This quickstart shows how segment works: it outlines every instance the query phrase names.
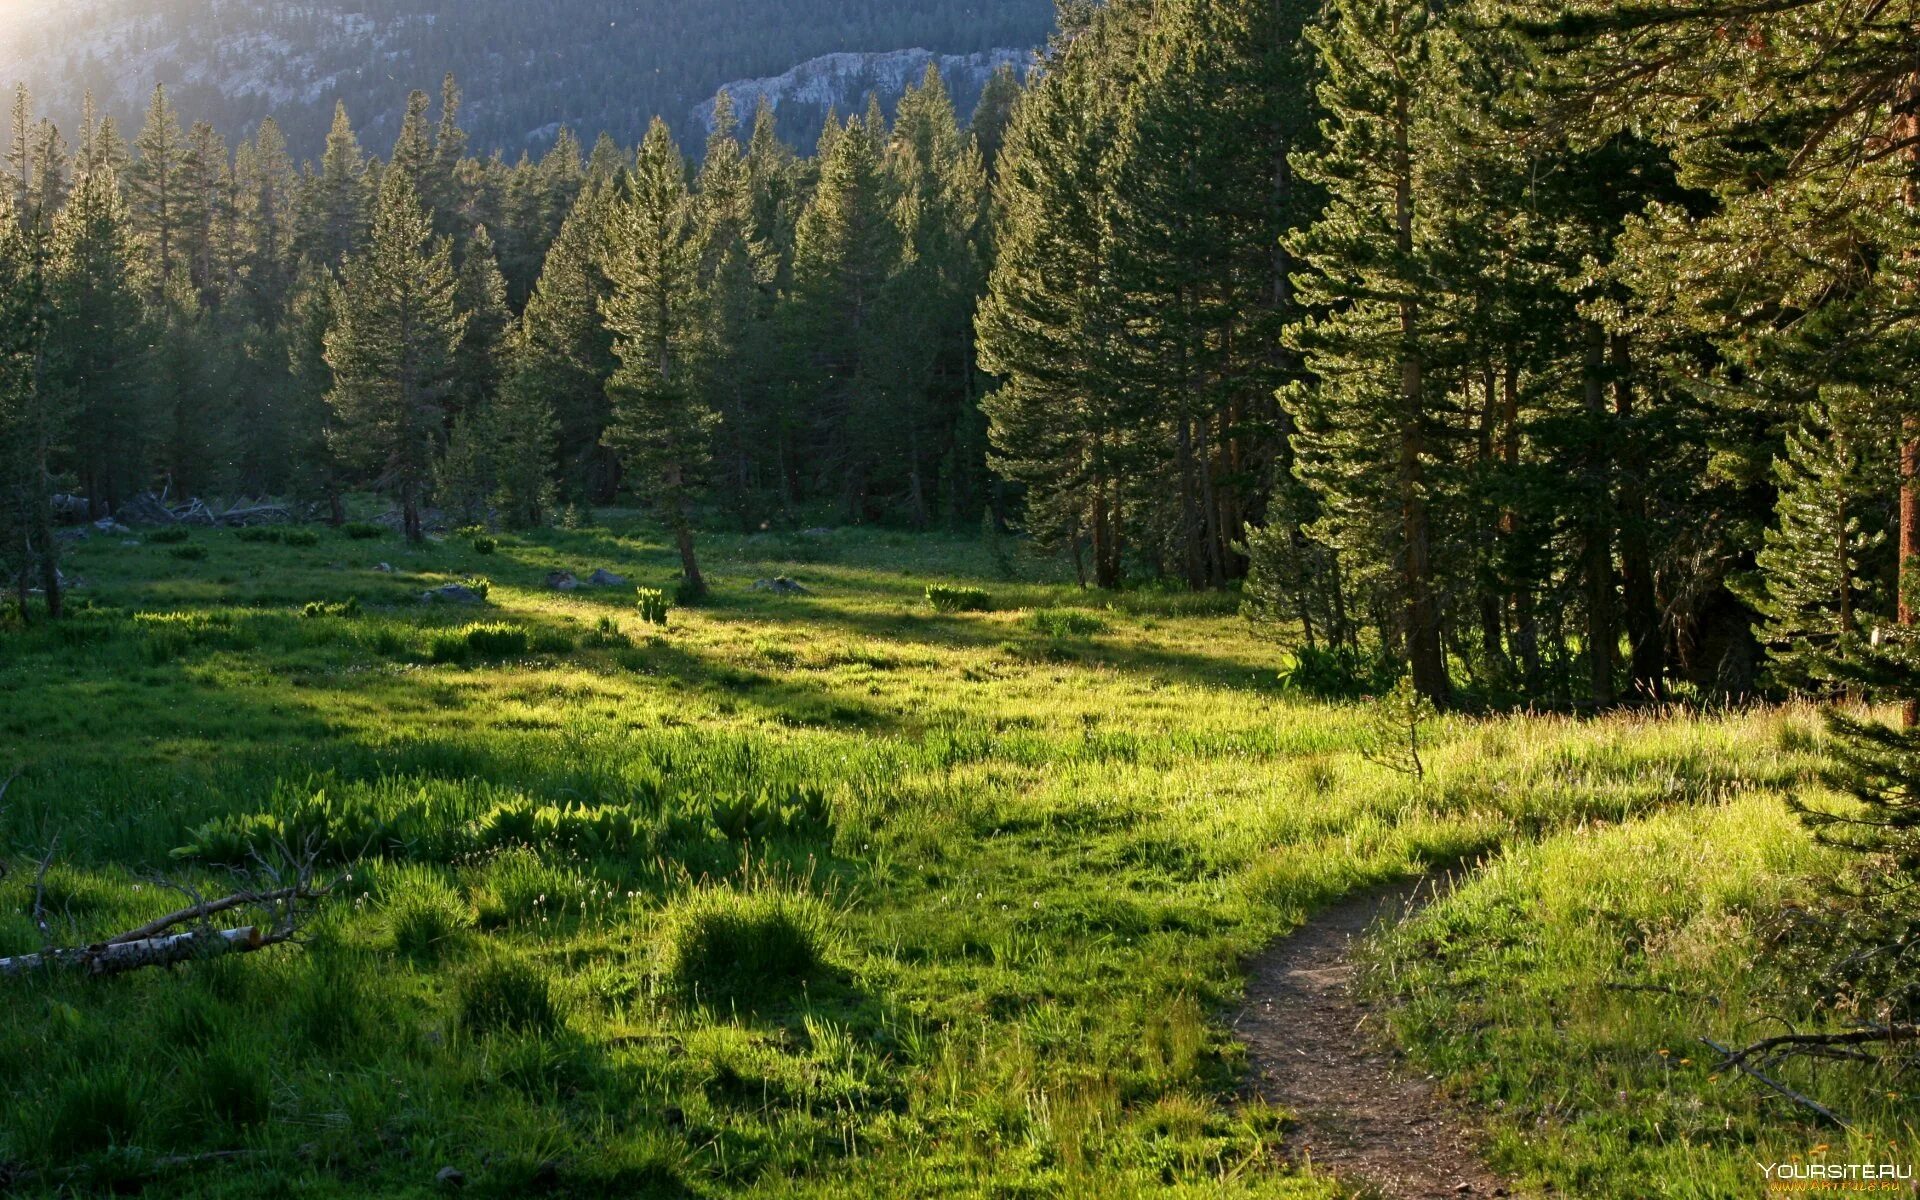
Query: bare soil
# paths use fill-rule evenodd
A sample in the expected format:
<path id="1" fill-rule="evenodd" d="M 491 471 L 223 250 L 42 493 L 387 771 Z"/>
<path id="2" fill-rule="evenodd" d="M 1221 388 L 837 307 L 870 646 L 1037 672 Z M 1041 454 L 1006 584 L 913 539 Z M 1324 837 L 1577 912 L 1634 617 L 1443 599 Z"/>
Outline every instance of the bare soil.
<path id="1" fill-rule="evenodd" d="M 1288 1150 L 1301 1165 L 1329 1173 L 1360 1192 L 1394 1200 L 1508 1196 L 1509 1187 L 1484 1165 L 1472 1124 L 1395 1054 L 1368 1003 L 1355 995 L 1354 942 L 1377 922 L 1401 919 L 1432 898 L 1437 884 L 1430 880 L 1352 898 L 1318 914 L 1299 930 L 1268 949 L 1252 966 L 1246 1005 L 1235 1022 L 1238 1035 L 1249 1048 L 1255 1086 L 1264 1098 L 1298 1115 Z"/>

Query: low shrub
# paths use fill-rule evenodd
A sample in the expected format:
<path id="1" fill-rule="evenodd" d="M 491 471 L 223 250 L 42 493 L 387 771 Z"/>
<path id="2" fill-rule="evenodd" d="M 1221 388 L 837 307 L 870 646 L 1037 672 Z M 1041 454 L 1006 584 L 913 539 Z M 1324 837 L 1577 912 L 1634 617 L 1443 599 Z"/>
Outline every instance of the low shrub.
<path id="1" fill-rule="evenodd" d="M 477 554 L 484 556 L 489 556 L 494 554 L 499 546 L 497 540 L 490 536 L 483 535 L 475 537 L 472 541 L 472 547 Z"/>
<path id="2" fill-rule="evenodd" d="M 769 887 L 746 891 L 711 886 L 686 894 L 669 909 L 662 944 L 662 977 L 669 988 L 688 1001 L 751 1006 L 778 1001 L 796 993 L 802 983 L 820 974 L 826 964 L 826 916 L 823 906 L 810 897 Z"/>
<path id="3" fill-rule="evenodd" d="M 158 545 L 177 545 L 189 541 L 190 533 L 187 527 L 177 525 L 158 528 L 151 530 L 145 535 L 148 542 Z"/>
<path id="4" fill-rule="evenodd" d="M 385 527 L 377 524 L 362 522 L 349 522 L 340 527 L 343 534 L 351 540 L 375 540 L 385 537 L 388 531 Z"/>
<path id="5" fill-rule="evenodd" d="M 310 547 L 318 545 L 320 541 L 320 535 L 316 530 L 301 528 L 286 528 L 281 533 L 280 540 L 282 544 L 291 547 Z"/>
<path id="6" fill-rule="evenodd" d="M 169 556 L 177 560 L 197 562 L 207 560 L 209 553 L 207 547 L 203 545 L 193 544 L 173 546 L 169 551 Z"/>
<path id="7" fill-rule="evenodd" d="M 991 598 L 983 589 L 940 585 L 930 585 L 926 590 L 926 600 L 937 612 L 947 613 L 988 611 L 991 607 Z"/>
<path id="8" fill-rule="evenodd" d="M 285 533 L 281 528 L 272 526 L 247 526 L 237 530 L 234 537 L 241 542 L 278 544 L 284 541 Z"/>

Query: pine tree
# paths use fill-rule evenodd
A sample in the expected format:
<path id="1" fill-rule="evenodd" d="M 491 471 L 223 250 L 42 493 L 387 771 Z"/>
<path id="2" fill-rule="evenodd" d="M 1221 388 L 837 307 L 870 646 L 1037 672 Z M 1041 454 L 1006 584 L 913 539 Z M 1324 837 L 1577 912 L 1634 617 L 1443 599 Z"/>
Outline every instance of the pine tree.
<path id="1" fill-rule="evenodd" d="M 506 303 L 506 285 L 498 266 L 493 239 L 484 226 L 472 230 L 461 253 L 456 301 L 467 322 L 457 358 L 450 406 L 454 413 L 471 415 L 484 409 L 498 392 L 505 359 L 504 350 L 513 317 Z"/>
<path id="2" fill-rule="evenodd" d="M 522 412 L 545 414 L 538 419 L 552 421 L 559 474 L 569 498 L 601 503 L 611 500 L 619 480 L 618 464 L 601 443 L 609 421 L 607 384 L 617 366 L 611 336 L 600 313 L 612 290 L 605 271 L 608 233 L 616 202 L 608 187 L 589 188 L 562 227 L 525 309 L 513 347 L 507 385 Z"/>
<path id="3" fill-rule="evenodd" d="M 51 222 L 53 216 L 65 202 L 71 174 L 71 165 L 65 141 L 56 125 L 51 120 L 43 120 L 37 128 L 32 140 L 31 192 L 28 199 L 29 226 L 43 228 Z"/>
<path id="4" fill-rule="evenodd" d="M 1021 102 L 1007 134 L 995 190 L 995 262 L 977 322 L 980 364 L 1001 382 L 983 401 L 996 471 L 1025 489 L 1025 527 L 1042 548 L 1069 550 L 1084 583 L 1083 546 L 1092 546 L 1092 581 L 1104 589 L 1121 585 L 1126 546 L 1120 509 L 1121 462 L 1131 421 L 1122 397 L 1107 387 L 1100 363 L 1114 336 L 1105 229 L 1103 164 L 1113 142 L 1117 114 L 1113 96 L 1122 89 L 1133 33 L 1127 22 L 1136 10 L 1115 8 L 1090 22 L 1070 47 L 1059 48 Z"/>
<path id="5" fill-rule="evenodd" d="M 318 174 L 304 182 L 298 243 L 302 257 L 309 263 L 333 269 L 361 250 L 368 230 L 370 192 L 367 163 L 342 101 L 337 106 Z"/>
<path id="6" fill-rule="evenodd" d="M 557 447 L 557 430 L 550 399 L 541 385 L 541 375 L 535 370 L 510 369 L 491 413 L 492 472 L 495 489 L 493 499 L 503 522 L 511 528 L 535 528 L 545 523 L 554 503 L 553 465 Z M 516 332 L 508 356 L 515 365 L 529 361 L 518 342 L 525 337 L 524 330 Z"/>
<path id="7" fill-rule="evenodd" d="M 0 562 L 12 579 L 19 619 L 29 620 L 29 594 L 37 574 L 49 617 L 59 619 L 63 606 L 58 550 L 49 509 L 49 459 L 58 421 L 40 381 L 45 328 L 40 258 L 10 204 L 0 202 Z"/>
<path id="8" fill-rule="evenodd" d="M 443 79 L 441 98 L 441 113 L 434 137 L 431 157 L 426 167 L 424 197 L 435 216 L 437 232 L 450 236 L 463 231 L 461 223 L 465 206 L 460 179 L 460 166 L 468 148 L 468 136 L 459 124 L 462 96 L 453 74 L 449 72 Z"/>
<path id="9" fill-rule="evenodd" d="M 996 69 L 985 85 L 970 122 L 969 133 L 977 144 L 990 180 L 997 177 L 999 155 L 1005 143 L 1007 130 L 1022 93 L 1020 79 L 1011 66 L 1004 65 Z"/>
<path id="10" fill-rule="evenodd" d="M 135 144 L 138 156 L 126 175 L 135 229 L 153 266 L 155 287 L 163 294 L 176 277 L 191 270 L 188 259 L 192 230 L 204 220 L 204 198 L 195 195 L 190 181 L 190 148 L 163 86 L 155 86 L 144 125 Z"/>
<path id="11" fill-rule="evenodd" d="M 730 506 L 746 525 L 750 523 L 754 452 L 763 434 L 758 407 L 761 363 L 754 352 L 764 312 L 759 303 L 759 280 L 754 242 L 752 166 L 739 145 L 731 97 L 724 91 L 716 98 L 713 125 L 697 180 L 696 199 L 700 251 L 699 284 L 704 301 L 702 388 L 707 405 L 718 414 L 726 452 L 721 478 Z"/>
<path id="12" fill-rule="evenodd" d="M 145 297 L 153 293 L 152 278 L 134 236 L 132 217 L 112 173 L 102 170 L 82 176 L 54 225 L 47 265 L 49 323 L 44 377 L 50 404 L 64 414 L 74 466 L 94 517 L 104 517 L 147 486 L 152 450 L 158 435 L 150 384 L 152 342 Z"/>
<path id="13" fill-rule="evenodd" d="M 325 358 L 334 375 L 329 401 L 337 423 L 332 444 L 345 460 L 375 470 L 379 484 L 392 491 L 400 504 L 404 531 L 410 542 L 424 541 L 421 506 L 445 430 L 457 355 L 467 320 L 456 304 L 457 284 L 448 242 L 433 240 L 430 219 L 406 171 L 394 170 L 385 175 L 368 248 L 350 261 L 332 300 L 332 324 L 326 336 Z"/>
<path id="14" fill-rule="evenodd" d="M 1767 530 L 1758 556 L 1759 586 L 1747 588 L 1744 597 L 1762 619 L 1755 633 L 1767 647 L 1775 680 L 1799 691 L 1820 691 L 1831 685 L 1833 660 L 1857 657 L 1859 645 L 1878 623 L 1869 566 L 1886 539 L 1884 530 L 1872 528 L 1870 513 L 1876 467 L 1885 468 L 1871 457 L 1876 429 L 1858 405 L 1828 395 L 1810 403 L 1799 425 L 1788 433 L 1783 453 L 1775 464 L 1778 494 L 1775 525 Z"/>
<path id="15" fill-rule="evenodd" d="M 325 508 L 328 521 L 336 527 L 345 523 L 346 467 L 338 447 L 341 439 L 330 397 L 335 377 L 327 361 L 327 338 L 336 321 L 334 304 L 340 291 L 334 274 L 323 266 L 306 263 L 299 266 L 288 302 L 285 338 L 287 379 L 284 419 L 290 469 L 284 478 L 295 497 Z"/>
<path id="16" fill-rule="evenodd" d="M 242 145 L 236 159 L 236 218 L 240 232 L 240 281 L 251 319 L 270 328 L 278 325 L 292 288 L 296 175 L 278 124 L 270 119 L 263 121 L 252 140 Z"/>
<path id="17" fill-rule="evenodd" d="M 685 178 L 685 163 L 664 122 L 655 121 L 642 146 L 624 198 L 613 216 L 608 261 L 613 290 L 604 307 L 620 364 L 608 386 L 613 415 L 604 439 L 626 467 L 635 490 L 655 509 L 678 549 L 687 596 L 702 597 L 707 589 L 695 553 L 693 505 L 703 485 L 716 416 L 706 404 L 701 380 L 703 319 L 699 282 L 700 246 L 697 218 Z"/>
<path id="18" fill-rule="evenodd" d="M 1430 701 L 1447 703 L 1452 693 L 1436 585 L 1434 496 L 1442 418 L 1429 368 L 1442 353 L 1432 315 L 1430 212 L 1438 203 L 1424 193 L 1418 157 L 1429 144 L 1436 100 L 1432 40 L 1438 18 L 1427 0 L 1334 0 L 1324 21 L 1308 33 L 1321 58 L 1324 150 L 1294 155 L 1295 171 L 1328 194 L 1326 213 L 1288 245 L 1306 267 L 1302 300 L 1326 315 L 1293 327 L 1289 338 L 1319 382 L 1309 397 L 1313 418 L 1308 463 L 1332 499 L 1327 540 L 1369 562 L 1393 565 L 1382 581 L 1399 613 L 1398 633 L 1416 690 Z M 1394 464 L 1391 475 L 1371 469 L 1378 463 Z"/>
<path id="19" fill-rule="evenodd" d="M 878 458 L 866 436 L 886 400 L 875 360 L 881 332 L 874 319 L 883 302 L 883 287 L 897 266 L 901 237 L 892 217 L 878 150 L 885 131 L 869 131 L 858 117 L 836 134 L 822 137 L 819 182 L 796 228 L 792 296 L 786 315 L 788 347 L 793 359 L 795 385 L 811 398 L 820 469 L 837 483 L 842 504 L 855 518 L 863 515 L 870 478 Z"/>

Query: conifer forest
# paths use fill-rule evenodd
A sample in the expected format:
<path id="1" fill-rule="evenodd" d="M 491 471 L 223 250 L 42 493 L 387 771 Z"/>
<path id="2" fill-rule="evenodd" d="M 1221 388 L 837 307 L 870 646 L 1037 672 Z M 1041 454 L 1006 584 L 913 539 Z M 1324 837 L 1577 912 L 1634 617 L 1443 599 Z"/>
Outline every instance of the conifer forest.
<path id="1" fill-rule="evenodd" d="M 0 0 L 0 63 L 26 64 L 0 118 L 0 1193 L 23 1196 L 868 1198 L 1711 1198 L 1920 1188 L 1920 142 L 1920 0 L 1059 0 L 1046 4 L 589 2 L 266 6 L 243 0 L 88 0 L 67 29 Z"/>

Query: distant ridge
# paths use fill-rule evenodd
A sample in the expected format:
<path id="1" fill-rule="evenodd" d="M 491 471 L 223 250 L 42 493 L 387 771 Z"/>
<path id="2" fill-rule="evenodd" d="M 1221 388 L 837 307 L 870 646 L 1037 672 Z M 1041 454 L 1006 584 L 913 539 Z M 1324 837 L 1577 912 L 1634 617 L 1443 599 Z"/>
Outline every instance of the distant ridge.
<path id="1" fill-rule="evenodd" d="M 876 94 L 890 107 L 907 87 L 919 83 L 929 65 L 937 66 L 964 122 L 989 78 L 1002 67 L 1012 67 L 1023 79 L 1035 58 L 1032 48 L 1003 48 L 968 54 L 941 54 L 922 48 L 870 53 L 840 52 L 812 58 L 777 76 L 727 82 L 717 90 L 728 94 L 744 120 L 764 99 L 784 118 L 791 118 L 796 107 L 805 109 L 805 122 L 815 124 L 828 109 L 837 108 L 843 115 L 864 106 L 868 93 Z M 694 107 L 692 117 L 704 130 L 712 127 L 714 101 L 709 100 Z M 795 123 L 784 119 L 783 128 Z"/>

